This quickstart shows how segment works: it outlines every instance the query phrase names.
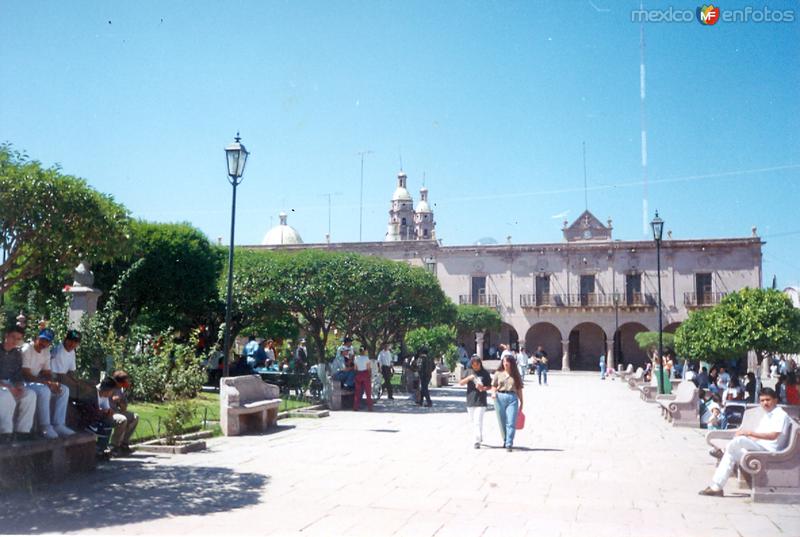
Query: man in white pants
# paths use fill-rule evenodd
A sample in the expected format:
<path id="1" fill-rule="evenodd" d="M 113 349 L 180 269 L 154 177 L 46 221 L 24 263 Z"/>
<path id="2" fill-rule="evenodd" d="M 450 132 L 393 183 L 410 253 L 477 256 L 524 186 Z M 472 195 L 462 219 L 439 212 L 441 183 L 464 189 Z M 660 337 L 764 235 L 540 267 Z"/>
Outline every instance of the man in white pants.
<path id="1" fill-rule="evenodd" d="M 740 429 L 736 433 L 735 438 L 727 445 L 712 479 L 711 484 L 698 494 L 706 496 L 723 496 L 723 487 L 734 471 L 744 451 L 764 451 L 775 452 L 785 447 L 790 429 L 791 421 L 789 417 L 783 409 L 777 406 L 778 400 L 776 392 L 770 388 L 763 388 L 759 396 L 759 402 L 765 413 L 754 431 Z"/>
<path id="2" fill-rule="evenodd" d="M 36 415 L 39 429 L 42 435 L 49 439 L 72 435 L 75 432 L 65 425 L 66 413 L 69 397 L 69 391 L 68 387 L 52 379 L 50 360 L 51 356 L 48 349 L 54 338 L 54 332 L 48 328 L 41 330 L 35 340 L 24 345 L 22 349 L 22 374 L 26 381 L 26 387 L 36 393 Z"/>
<path id="3" fill-rule="evenodd" d="M 4 331 L 3 341 L 0 345 L 0 443 L 6 443 L 13 440 L 15 434 L 18 439 L 30 436 L 33 423 L 36 401 L 36 394 L 25 387 L 24 380 L 22 376 L 22 356 L 18 347 L 22 341 L 25 330 L 15 324 Z"/>

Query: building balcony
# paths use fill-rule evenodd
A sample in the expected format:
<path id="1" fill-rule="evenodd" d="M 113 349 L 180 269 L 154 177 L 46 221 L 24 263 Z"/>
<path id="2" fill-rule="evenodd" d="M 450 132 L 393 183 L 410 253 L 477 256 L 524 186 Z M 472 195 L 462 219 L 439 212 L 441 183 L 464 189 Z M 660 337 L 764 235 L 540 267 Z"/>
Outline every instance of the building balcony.
<path id="1" fill-rule="evenodd" d="M 716 305 L 728 294 L 724 292 L 703 293 L 699 294 L 695 292 L 684 292 L 684 305 L 688 308 L 693 308 L 708 307 Z"/>
<path id="2" fill-rule="evenodd" d="M 641 308 L 651 309 L 656 307 L 657 301 L 654 295 L 647 293 L 633 293 L 627 296 L 619 293 L 581 293 L 577 294 L 520 294 L 520 305 L 523 309 L 546 308 L 613 308 L 617 307 L 622 309 Z"/>
<path id="3" fill-rule="evenodd" d="M 459 295 L 459 305 L 477 305 L 486 306 L 494 308 L 499 308 L 498 296 L 493 294 L 482 294 L 477 296 L 467 295 Z"/>

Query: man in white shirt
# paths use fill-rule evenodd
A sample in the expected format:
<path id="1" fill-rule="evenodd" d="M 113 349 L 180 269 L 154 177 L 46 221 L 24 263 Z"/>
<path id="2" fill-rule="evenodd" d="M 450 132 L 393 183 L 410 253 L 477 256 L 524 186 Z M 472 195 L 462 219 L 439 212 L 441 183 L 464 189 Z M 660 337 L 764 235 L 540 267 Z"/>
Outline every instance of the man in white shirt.
<path id="1" fill-rule="evenodd" d="M 378 361 L 384 381 L 384 387 L 386 390 L 388 395 L 388 399 L 392 400 L 393 398 L 392 378 L 393 374 L 392 364 L 393 360 L 393 356 L 389 348 L 388 343 L 385 343 L 378 355 Z"/>
<path id="2" fill-rule="evenodd" d="M 373 408 L 371 379 L 371 369 L 372 365 L 368 356 L 362 347 L 359 351 L 354 360 L 355 372 L 356 372 L 355 383 L 355 391 L 353 403 L 353 411 L 359 411 L 360 401 L 362 393 L 366 393 L 368 410 L 372 411 Z"/>
<path id="3" fill-rule="evenodd" d="M 73 435 L 73 431 L 65 425 L 66 411 L 69 398 L 69 388 L 52 379 L 49 348 L 54 338 L 54 333 L 50 328 L 44 328 L 34 341 L 26 343 L 22 348 L 22 374 L 26 382 L 26 387 L 36 393 L 37 402 L 36 417 L 42 435 L 49 439 Z M 53 401 L 53 408 L 51 413 L 51 401 Z"/>
<path id="4" fill-rule="evenodd" d="M 94 399 L 96 392 L 95 386 L 78 378 L 75 374 L 76 370 L 76 356 L 75 352 L 80 343 L 81 335 L 78 330 L 70 329 L 62 342 L 53 348 L 51 352 L 50 367 L 54 380 L 58 381 L 69 388 L 70 398 L 83 400 Z"/>
<path id="5" fill-rule="evenodd" d="M 529 362 L 529 358 L 524 346 L 520 346 L 519 351 L 516 356 L 517 365 L 522 379 L 524 382 L 526 372 L 527 372 Z"/>
<path id="6" fill-rule="evenodd" d="M 770 388 L 763 388 L 759 396 L 759 402 L 765 413 L 754 431 L 739 429 L 736 433 L 735 438 L 727 445 L 712 479 L 711 484 L 698 494 L 708 496 L 723 496 L 723 487 L 732 474 L 744 451 L 764 451 L 775 452 L 785 447 L 788 437 L 791 421 L 789 417 L 783 409 L 777 406 L 778 400 L 776 392 Z"/>

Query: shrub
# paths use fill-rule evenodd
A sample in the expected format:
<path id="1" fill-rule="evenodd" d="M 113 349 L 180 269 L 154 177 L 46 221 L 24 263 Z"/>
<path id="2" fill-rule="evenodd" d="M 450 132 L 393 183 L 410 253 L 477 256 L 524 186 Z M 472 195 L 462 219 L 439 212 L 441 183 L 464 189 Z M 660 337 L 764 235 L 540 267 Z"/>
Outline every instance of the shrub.
<path id="1" fill-rule="evenodd" d="M 169 405 L 167 414 L 164 419 L 163 423 L 165 430 L 165 434 L 166 444 L 173 445 L 176 443 L 176 437 L 181 434 L 191 422 L 195 414 L 195 407 L 193 402 L 188 399 L 176 399 Z"/>

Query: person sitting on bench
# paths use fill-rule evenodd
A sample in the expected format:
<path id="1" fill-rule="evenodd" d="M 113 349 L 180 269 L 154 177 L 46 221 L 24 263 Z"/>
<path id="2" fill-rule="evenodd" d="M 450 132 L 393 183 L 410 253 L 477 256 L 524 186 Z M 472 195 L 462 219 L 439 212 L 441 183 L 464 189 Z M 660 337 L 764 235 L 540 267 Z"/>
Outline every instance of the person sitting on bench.
<path id="1" fill-rule="evenodd" d="M 759 402 L 764 413 L 758 425 L 754 431 L 738 429 L 735 436 L 728 444 L 723 452 L 718 453 L 721 458 L 713 477 L 710 485 L 698 493 L 701 495 L 708 496 L 723 496 L 723 487 L 732 474 L 744 451 L 761 451 L 776 452 L 785 447 L 790 429 L 791 421 L 787 413 L 781 408 L 777 406 L 778 400 L 776 392 L 770 388 L 763 388 L 759 396 Z"/>

